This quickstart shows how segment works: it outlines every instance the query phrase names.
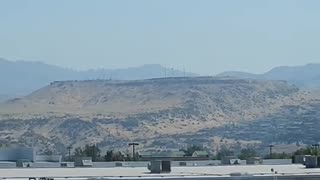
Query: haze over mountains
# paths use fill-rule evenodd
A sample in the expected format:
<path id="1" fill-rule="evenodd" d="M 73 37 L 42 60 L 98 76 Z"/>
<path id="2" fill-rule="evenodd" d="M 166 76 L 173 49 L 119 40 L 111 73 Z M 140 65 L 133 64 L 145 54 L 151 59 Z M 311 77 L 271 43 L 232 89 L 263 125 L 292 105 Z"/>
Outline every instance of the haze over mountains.
<path id="1" fill-rule="evenodd" d="M 156 64 L 144 65 L 140 67 L 136 67 L 124 69 L 99 69 L 83 71 L 79 71 L 46 64 L 40 62 L 20 61 L 10 61 L 0 58 L 0 81 L 1 85 L 0 90 L 0 102 L 11 98 L 24 96 L 40 88 L 45 86 L 54 81 L 75 80 L 111 79 L 116 80 L 134 80 L 155 78 L 170 77 L 197 76 L 197 74 L 165 67 Z M 309 88 L 320 88 L 320 64 L 309 64 L 304 66 L 281 67 L 277 67 L 263 74 L 253 74 L 244 72 L 232 71 L 225 72 L 217 75 L 219 77 L 229 76 L 239 78 L 263 80 L 285 80 L 300 87 Z"/>
<path id="2" fill-rule="evenodd" d="M 150 79 L 150 78 L 171 77 L 196 76 L 196 74 L 177 70 L 172 68 L 166 68 L 160 65 L 154 64 L 144 65 L 140 67 L 136 67 L 124 69 L 99 69 L 83 71 L 79 71 L 46 64 L 40 62 L 20 61 L 10 61 L 0 58 L 0 101 L 5 99 L 23 96 L 28 94 L 40 88 L 45 86 L 54 81 L 75 80 L 85 80 L 102 79 L 125 80 Z"/>
<path id="3" fill-rule="evenodd" d="M 300 87 L 309 88 L 320 88 L 320 64 L 306 64 L 308 65 L 300 66 L 287 66 L 277 67 L 263 74 L 255 74 L 243 72 L 235 71 L 231 71 L 222 73 L 217 76 L 227 76 L 241 78 L 249 79 L 272 80 L 284 80 L 294 84 Z"/>

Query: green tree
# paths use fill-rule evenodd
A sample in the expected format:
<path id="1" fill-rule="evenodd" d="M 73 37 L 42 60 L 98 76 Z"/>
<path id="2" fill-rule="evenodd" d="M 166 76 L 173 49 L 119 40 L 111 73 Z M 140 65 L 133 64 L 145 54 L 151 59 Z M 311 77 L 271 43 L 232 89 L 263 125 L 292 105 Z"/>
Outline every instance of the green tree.
<path id="1" fill-rule="evenodd" d="M 0 146 L 0 148 L 4 148 L 7 147 L 7 144 L 5 144 L 1 143 Z"/>
<path id="2" fill-rule="evenodd" d="M 76 147 L 78 148 L 75 148 L 74 152 L 74 156 L 78 157 L 82 157 L 85 156 L 81 147 Z"/>
<path id="3" fill-rule="evenodd" d="M 320 155 L 320 149 L 317 147 L 308 146 L 307 148 L 302 148 L 298 150 L 295 152 L 294 151 L 294 155 L 313 155 L 317 156 Z"/>
<path id="4" fill-rule="evenodd" d="M 55 153 L 50 149 L 48 148 L 47 147 L 43 153 L 45 155 L 53 155 Z"/>
<path id="5" fill-rule="evenodd" d="M 281 153 L 272 153 L 272 155 L 271 159 L 291 159 L 292 157 L 290 153 L 286 153 L 285 152 Z M 268 157 L 270 156 L 269 154 Z"/>
<path id="6" fill-rule="evenodd" d="M 105 157 L 105 161 L 109 161 L 107 162 L 112 161 L 113 153 L 113 151 L 112 150 L 108 150 L 106 153 Z"/>
<path id="7" fill-rule="evenodd" d="M 112 161 L 124 161 L 125 159 L 122 153 L 118 151 L 118 152 L 113 153 L 112 157 Z"/>
<path id="8" fill-rule="evenodd" d="M 97 147 L 99 146 L 94 145 L 90 146 L 91 145 L 85 145 L 85 147 L 83 148 L 79 147 L 75 149 L 74 154 L 77 157 L 91 157 L 93 161 L 99 161 L 101 156 L 101 150 Z"/>
<path id="9" fill-rule="evenodd" d="M 196 151 L 200 151 L 204 150 L 201 146 L 197 145 L 194 145 L 194 144 L 190 146 L 186 149 L 182 149 L 179 151 L 183 151 L 185 154 L 185 156 L 192 156 L 192 154 Z"/>
<path id="10" fill-rule="evenodd" d="M 240 159 L 245 160 L 252 157 L 256 157 L 257 156 L 257 152 L 252 148 L 244 148 L 246 149 L 242 149 L 239 156 Z"/>
<path id="11" fill-rule="evenodd" d="M 234 156 L 234 152 L 226 147 L 222 147 L 220 151 L 217 153 L 216 158 L 217 160 L 221 160 L 223 157 L 230 156 Z"/>
<path id="12" fill-rule="evenodd" d="M 134 161 L 134 160 L 130 153 L 126 153 L 125 157 L 125 161 Z M 138 156 L 137 160 L 138 158 L 139 160 L 139 154 L 137 151 L 136 156 L 137 158 Z"/>

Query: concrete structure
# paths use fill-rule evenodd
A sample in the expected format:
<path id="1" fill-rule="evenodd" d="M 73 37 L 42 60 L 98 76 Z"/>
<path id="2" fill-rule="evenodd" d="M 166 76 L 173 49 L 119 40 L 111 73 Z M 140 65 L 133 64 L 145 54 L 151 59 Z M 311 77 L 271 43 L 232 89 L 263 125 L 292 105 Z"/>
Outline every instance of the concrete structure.
<path id="1" fill-rule="evenodd" d="M 309 158 L 312 156 L 309 155 L 296 155 L 295 157 L 294 155 L 293 162 L 295 164 L 301 164 L 306 165 L 308 163 L 308 166 L 310 166 L 310 162 L 311 163 Z M 317 168 L 320 168 L 320 157 L 317 157 Z M 311 158 L 313 162 L 313 163 L 315 162 L 315 158 Z M 309 160 L 307 163 L 307 159 L 309 159 Z"/>
<path id="2" fill-rule="evenodd" d="M 122 165 L 122 167 L 147 167 L 148 164 L 150 164 L 150 161 L 133 161 L 135 162 L 129 161 L 131 162 L 93 162 L 93 168 L 107 168 L 116 167 L 116 163 L 121 163 Z M 210 160 L 206 161 L 172 161 L 171 163 L 172 167 L 176 167 L 185 166 L 189 167 L 202 166 L 216 166 L 221 164 L 221 161 L 217 160 Z"/>
<path id="3" fill-rule="evenodd" d="M 153 162 L 152 160 L 150 164 L 148 164 L 148 169 L 149 169 L 151 173 L 159 173 L 157 174 L 161 173 L 161 161 L 157 160 L 159 161 L 154 160 Z"/>
<path id="4" fill-rule="evenodd" d="M 37 168 L 56 168 L 61 167 L 61 164 L 62 156 L 58 155 L 36 155 L 36 153 L 35 149 L 31 148 L 21 147 L 8 147 L 4 148 L 0 148 L 0 168 L 11 168 L 15 167 L 32 168 L 30 167 Z"/>
<path id="5" fill-rule="evenodd" d="M 75 167 L 75 163 L 73 162 L 68 162 L 62 163 L 62 156 L 60 155 L 36 155 L 36 151 L 32 148 L 18 147 L 12 147 L 8 148 L 0 148 L 0 168 L 13 168 L 17 167 L 24 168 L 59 168 L 63 166 L 64 167 Z M 87 167 L 91 167 L 93 166 L 91 158 L 82 158 L 78 163 L 79 166 Z"/>
<path id="6" fill-rule="evenodd" d="M 62 159 L 62 156 L 58 155 L 36 155 L 35 161 L 38 162 L 54 162 L 61 163 Z"/>
<path id="7" fill-rule="evenodd" d="M 139 158 L 144 161 L 148 161 L 160 159 L 168 159 L 179 158 L 183 158 L 185 154 L 184 152 L 178 151 L 146 151 L 142 152 L 139 152 Z"/>
<path id="8" fill-rule="evenodd" d="M 152 163 L 148 164 L 148 168 L 151 172 L 152 173 L 167 173 L 171 172 L 171 161 L 164 161 L 154 160 L 156 161 L 152 161 L 150 162 Z"/>
<path id="9" fill-rule="evenodd" d="M 73 162 L 61 162 L 61 167 L 64 168 L 74 168 L 75 167 L 75 163 Z"/>
<path id="10" fill-rule="evenodd" d="M 292 159 L 264 159 L 263 161 L 263 165 L 291 165 L 292 163 Z"/>
<path id="11" fill-rule="evenodd" d="M 293 163 L 296 164 L 305 164 L 305 159 L 306 155 L 296 155 L 295 157 L 294 155 Z"/>
<path id="12" fill-rule="evenodd" d="M 61 167 L 62 156 L 58 155 L 36 155 L 35 162 L 33 162 L 32 167 L 35 168 L 57 168 Z"/>
<path id="13" fill-rule="evenodd" d="M 15 147 L 9 148 L 11 147 L 6 147 L 4 148 L 0 148 L 0 161 L 7 161 L 16 162 L 19 160 L 23 160 L 33 162 L 35 161 L 36 153 L 34 149 L 33 148 Z"/>
<path id="14" fill-rule="evenodd" d="M 172 161 L 172 166 L 174 167 L 185 166 L 189 167 L 202 166 L 216 166 L 221 165 L 221 161 L 219 160 L 207 160 L 203 161 L 203 160 L 201 161 Z"/>
<path id="15" fill-rule="evenodd" d="M 225 156 L 227 157 L 223 157 L 221 161 L 221 164 L 226 165 L 237 165 L 242 164 L 242 161 L 238 158 L 234 156 Z"/>
<path id="16" fill-rule="evenodd" d="M 20 159 L 21 160 L 17 160 L 16 163 L 16 167 L 25 168 L 29 168 L 33 167 L 33 166 L 32 162 L 28 160 Z"/>
<path id="17" fill-rule="evenodd" d="M 118 166 L 121 167 L 147 167 L 147 165 L 151 162 L 149 161 L 139 161 L 131 162 L 133 161 L 129 161 L 127 162 L 91 162 L 88 166 L 88 167 L 99 168 L 110 168 Z M 222 164 L 220 160 L 201 160 L 197 161 L 188 159 L 188 160 L 183 159 L 185 160 L 175 161 L 171 161 L 172 167 L 178 167 L 182 166 L 187 167 L 208 166 L 217 166 Z M 32 162 L 26 161 L 30 163 L 31 163 L 30 166 L 36 168 L 42 168 L 65 167 L 74 167 L 76 163 L 72 162 L 54 162 L 42 161 Z M 288 165 L 292 164 L 292 163 L 291 159 L 265 159 L 267 160 L 263 160 L 263 165 Z M 12 168 L 16 167 L 16 162 L 15 162 L 4 161 L 0 162 L 0 168 Z M 241 165 L 245 165 L 247 161 L 241 160 L 240 163 Z M 81 165 L 77 165 L 81 167 L 83 166 Z M 169 160 L 167 159 L 161 159 L 164 160 Z"/>
<path id="18" fill-rule="evenodd" d="M 317 162 L 318 158 L 317 156 L 305 156 L 305 164 L 306 168 L 317 168 L 318 166 L 318 160 Z"/>
<path id="19" fill-rule="evenodd" d="M 36 178 L 43 177 L 54 178 L 55 180 L 72 179 L 80 179 L 84 180 L 89 179 L 106 179 L 110 180 L 119 179 L 125 180 L 130 179 L 141 179 L 145 180 L 158 179 L 166 180 L 167 179 L 182 180 L 186 179 L 201 180 L 223 180 L 227 179 L 248 180 L 272 180 L 276 179 L 281 180 L 290 180 L 294 179 L 299 180 L 320 180 L 320 169 L 307 169 L 302 165 L 255 165 L 247 166 L 239 165 L 237 166 L 219 166 L 209 167 L 211 166 L 203 167 L 173 167 L 171 173 L 159 174 L 150 174 L 146 167 L 140 168 L 125 168 L 121 167 L 111 168 L 60 168 L 38 169 L 29 168 L 25 169 L 0 169 L 0 179 L 13 180 L 13 179 L 26 180 L 30 177 L 34 177 Z M 278 172 L 278 174 L 272 173 L 269 169 L 273 169 Z"/>
<path id="20" fill-rule="evenodd" d="M 3 161 L 1 162 L 0 163 L 0 168 L 15 168 L 16 166 L 16 162 L 9 162 Z"/>
<path id="21" fill-rule="evenodd" d="M 57 162 L 35 162 L 33 163 L 32 164 L 32 168 L 59 168 L 61 167 L 61 163 Z"/>
<path id="22" fill-rule="evenodd" d="M 90 157 L 77 157 L 75 160 L 75 166 L 80 167 L 92 167 L 93 165 L 92 158 Z"/>
<path id="23" fill-rule="evenodd" d="M 139 157 L 141 161 L 163 160 L 180 161 L 192 161 L 209 160 L 209 157 L 208 153 L 204 151 L 205 152 L 199 151 L 195 152 L 193 156 L 185 156 L 185 153 L 181 151 L 147 151 L 143 152 L 139 152 Z"/>
<path id="24" fill-rule="evenodd" d="M 263 164 L 263 159 L 260 157 L 252 157 L 250 158 L 249 158 L 246 160 L 246 164 L 251 165 L 256 165 Z"/>

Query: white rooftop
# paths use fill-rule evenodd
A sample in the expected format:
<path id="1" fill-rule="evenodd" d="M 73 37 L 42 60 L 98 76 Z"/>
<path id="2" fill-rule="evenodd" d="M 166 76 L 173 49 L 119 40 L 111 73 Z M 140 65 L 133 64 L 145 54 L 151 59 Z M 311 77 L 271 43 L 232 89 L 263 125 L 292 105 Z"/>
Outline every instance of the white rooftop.
<path id="1" fill-rule="evenodd" d="M 302 165 L 247 165 L 243 166 L 217 166 L 195 167 L 173 167 L 171 173 L 165 174 L 150 174 L 148 168 L 129 168 L 122 167 L 108 168 L 43 168 L 35 169 L 37 168 L 11 169 L 0 169 L 0 178 L 16 179 L 32 177 L 47 177 L 64 178 L 66 177 L 71 178 L 75 178 L 104 177 L 129 177 L 133 178 L 154 177 L 169 177 L 208 176 L 212 177 L 217 176 L 230 176 L 230 173 L 239 173 L 253 175 L 272 175 L 271 168 L 278 172 L 278 175 L 298 175 L 305 174 L 320 175 L 320 169 L 307 169 Z"/>

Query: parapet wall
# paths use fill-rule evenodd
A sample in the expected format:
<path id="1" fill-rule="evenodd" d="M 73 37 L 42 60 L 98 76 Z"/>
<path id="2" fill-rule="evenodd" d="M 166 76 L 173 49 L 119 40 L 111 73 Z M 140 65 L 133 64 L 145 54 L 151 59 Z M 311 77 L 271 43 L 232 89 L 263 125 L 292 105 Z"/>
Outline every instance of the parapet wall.
<path id="1" fill-rule="evenodd" d="M 61 163 L 62 159 L 62 156 L 58 155 L 36 155 L 36 162 L 56 162 Z"/>

